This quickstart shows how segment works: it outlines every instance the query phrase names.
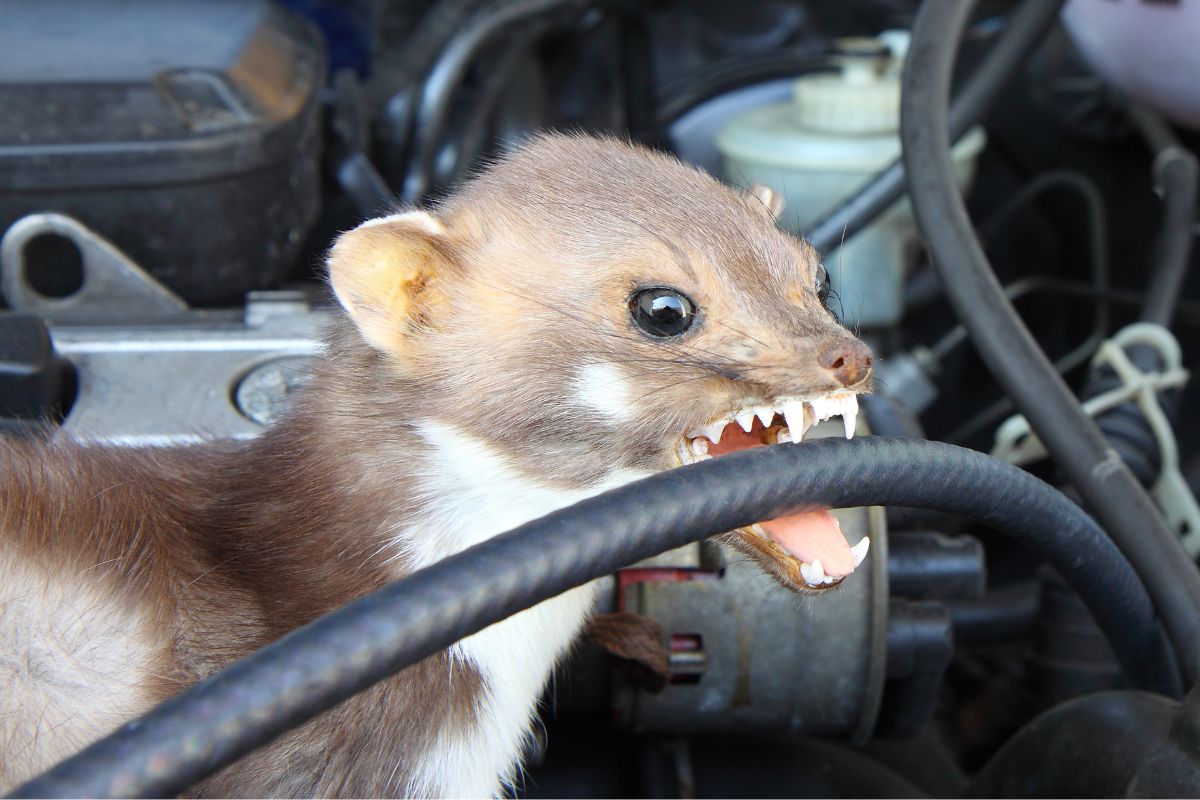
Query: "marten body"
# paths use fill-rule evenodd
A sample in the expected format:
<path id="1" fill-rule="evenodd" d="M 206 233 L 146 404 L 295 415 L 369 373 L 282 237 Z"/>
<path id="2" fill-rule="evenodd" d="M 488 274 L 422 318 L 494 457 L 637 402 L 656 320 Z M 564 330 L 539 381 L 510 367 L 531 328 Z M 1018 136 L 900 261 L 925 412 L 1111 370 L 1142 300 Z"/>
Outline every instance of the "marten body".
<path id="1" fill-rule="evenodd" d="M 851 397 L 869 378 L 869 354 L 826 313 L 818 293 L 818 261 L 811 249 L 779 232 L 762 204 L 668 158 L 617 142 L 544 136 L 489 170 L 433 214 L 415 211 L 372 221 L 342 236 L 330 256 L 331 283 L 346 312 L 285 419 L 251 444 L 133 452 L 59 442 L 48 445 L 0 443 L 0 788 L 12 788 L 182 689 L 327 611 L 497 533 L 616 485 L 677 465 L 694 429 L 717 426 L 755 406 L 799 408 L 800 398 Z M 195 794 L 251 796 L 490 796 L 515 777 L 520 753 L 550 671 L 581 629 L 595 596 L 591 587 L 581 587 L 498 624 L 392 677 L 199 784 Z M 801 560 L 761 533 L 747 548 L 781 579 L 796 579 Z M 695 302 L 689 330 L 662 336 L 662 294 L 675 286 Z M 817 589 L 851 571 L 817 563 Z M 659 316 L 647 324 L 638 302 Z"/>

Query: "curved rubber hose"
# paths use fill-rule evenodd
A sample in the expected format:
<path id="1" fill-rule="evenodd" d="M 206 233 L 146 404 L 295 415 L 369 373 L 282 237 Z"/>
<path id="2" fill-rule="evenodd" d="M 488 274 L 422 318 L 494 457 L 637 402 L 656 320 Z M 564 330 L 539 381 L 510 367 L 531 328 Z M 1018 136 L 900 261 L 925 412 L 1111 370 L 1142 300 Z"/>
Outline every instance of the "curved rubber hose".
<path id="1" fill-rule="evenodd" d="M 1182 145 L 1166 123 L 1159 115 L 1145 108 L 1134 106 L 1128 113 L 1154 155 L 1153 167 L 1156 186 L 1162 197 L 1163 208 L 1157 256 L 1151 268 L 1142 320 L 1170 328 L 1189 268 L 1193 241 L 1193 227 L 1197 197 L 1198 166 L 1196 157 Z"/>
<path id="2" fill-rule="evenodd" d="M 1106 691 L 1075 698 L 1051 708 L 1023 726 L 989 760 L 960 795 L 967 798 L 1140 797 L 1195 797 L 1200 785 L 1175 785 L 1167 795 L 1128 793 L 1129 784 L 1154 751 L 1168 741 L 1172 725 L 1182 709 L 1178 702 L 1159 696 L 1127 691 Z"/>
<path id="3" fill-rule="evenodd" d="M 473 16 L 468 18 L 440 54 L 421 87 L 413 123 L 413 154 L 403 190 L 404 199 L 414 203 L 424 198 L 433 187 L 435 161 L 447 127 L 451 101 L 464 75 L 482 48 L 511 26 L 557 12 L 582 12 L 595 4 L 598 0 L 499 0 L 477 10 Z"/>
<path id="4" fill-rule="evenodd" d="M 917 219 L 948 298 L 988 367 L 1042 440 L 1053 458 L 1145 581 L 1182 662 L 1189 684 L 1200 677 L 1200 575 L 1151 500 L 1081 407 L 1008 302 L 976 238 L 955 181 L 946 116 L 946 104 L 957 42 L 974 3 L 961 0 L 925 0 L 916 19 L 902 86 L 901 129 L 905 162 L 911 178 L 910 196 Z"/>
<path id="5" fill-rule="evenodd" d="M 950 138 L 956 142 L 981 118 L 995 97 L 1019 66 L 1023 64 L 1029 51 L 1056 20 L 1064 0 L 1029 0 L 1012 14 L 1005 31 L 983 63 L 970 78 L 954 101 L 950 113 Z M 806 236 L 819 252 L 827 253 L 868 225 L 904 194 L 906 183 L 905 164 L 898 158 L 864 183 L 862 187 L 816 223 Z"/>
<path id="6" fill-rule="evenodd" d="M 803 508 L 878 505 L 914 506 L 963 514 L 1009 534 L 1045 557 L 1080 594 L 1107 635 L 1131 685 L 1173 691 L 1174 675 L 1145 590 L 1127 563 L 1091 519 L 1055 489 L 1015 467 L 972 451 L 934 442 L 869 437 L 747 450 L 656 475 L 543 517 L 434 565 L 305 626 L 171 700 L 15 791 L 21 797 L 170 796 L 353 694 L 460 639 L 533 604 L 642 559 L 698 539 Z"/>
<path id="7" fill-rule="evenodd" d="M 504 43 L 503 49 L 489 66 L 472 100 L 472 104 L 461 126 L 462 130 L 455 148 L 456 157 L 448 175 L 432 175 L 431 186 L 435 189 L 441 185 L 452 186 L 466 179 L 473 169 L 477 169 L 488 145 L 488 137 L 492 130 L 492 122 L 512 86 L 513 74 L 530 51 L 532 43 L 540 36 L 541 30 L 536 26 L 530 26 L 532 30 L 512 33 Z"/>
<path id="8" fill-rule="evenodd" d="M 410 146 L 411 128 L 418 98 L 413 87 L 419 86 L 430 66 L 448 42 L 484 0 L 438 0 L 423 14 L 413 32 L 400 47 L 382 54 L 373 66 L 374 77 L 367 83 L 366 91 L 372 106 L 380 109 L 381 117 L 378 124 L 378 135 L 384 145 L 377 153 L 377 160 L 385 165 L 387 177 L 395 187 L 402 179 Z"/>

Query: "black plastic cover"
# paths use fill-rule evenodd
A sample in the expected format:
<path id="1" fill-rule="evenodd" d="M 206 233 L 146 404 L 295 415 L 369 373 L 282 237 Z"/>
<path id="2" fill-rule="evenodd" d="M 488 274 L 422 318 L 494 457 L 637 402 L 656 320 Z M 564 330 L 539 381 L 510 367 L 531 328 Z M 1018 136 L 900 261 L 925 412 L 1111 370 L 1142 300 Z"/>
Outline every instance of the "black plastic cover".
<path id="1" fill-rule="evenodd" d="M 318 209 L 319 94 L 325 71 L 324 47 L 318 33 L 303 19 L 263 0 L 88 0 L 5 0 L 0 48 L 0 231 L 25 214 L 42 211 L 67 212 L 111 240 L 159 279 L 195 305 L 220 305 L 239 301 L 246 291 L 271 285 L 287 272 Z"/>
<path id="2" fill-rule="evenodd" d="M 0 314 L 0 418 L 18 418 L 42 421 L 52 420 L 60 409 L 64 392 L 64 366 L 56 354 L 45 322 L 35 315 L 9 312 Z"/>

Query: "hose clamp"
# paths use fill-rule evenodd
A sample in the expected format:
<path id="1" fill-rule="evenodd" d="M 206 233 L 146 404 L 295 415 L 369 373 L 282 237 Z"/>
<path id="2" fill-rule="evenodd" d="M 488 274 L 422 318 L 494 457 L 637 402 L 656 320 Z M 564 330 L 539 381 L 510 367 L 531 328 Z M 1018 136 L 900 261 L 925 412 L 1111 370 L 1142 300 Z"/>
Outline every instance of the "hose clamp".
<path id="1" fill-rule="evenodd" d="M 1179 469 L 1178 447 L 1170 424 L 1157 399 L 1158 392 L 1185 386 L 1190 374 L 1183 367 L 1180 347 L 1172 333 L 1164 327 L 1149 323 L 1137 323 L 1126 327 L 1102 344 L 1093 359 L 1093 368 L 1108 367 L 1121 381 L 1123 385 L 1081 403 L 1084 411 L 1093 418 L 1131 401 L 1138 405 L 1157 442 L 1161 465 L 1159 474 L 1150 490 L 1170 526 L 1180 537 L 1187 552 L 1194 558 L 1200 555 L 1200 506 Z M 997 431 L 992 456 L 1019 466 L 1045 458 L 1048 452 L 1023 415 L 1016 415 L 1005 421 Z M 1144 371 L 1133 364 L 1126 349 L 1134 345 L 1149 347 L 1157 351 L 1163 369 Z"/>

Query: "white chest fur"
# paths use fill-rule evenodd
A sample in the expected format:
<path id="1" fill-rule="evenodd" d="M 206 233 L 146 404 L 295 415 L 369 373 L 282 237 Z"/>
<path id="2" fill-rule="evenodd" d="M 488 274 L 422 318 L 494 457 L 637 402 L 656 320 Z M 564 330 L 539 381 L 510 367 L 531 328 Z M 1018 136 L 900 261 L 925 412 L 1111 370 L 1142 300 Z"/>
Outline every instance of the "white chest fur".
<path id="1" fill-rule="evenodd" d="M 452 657 L 477 667 L 486 685 L 476 728 L 465 730 L 442 729 L 410 792 L 448 797 L 472 797 L 496 795 L 502 782 L 512 780 L 542 692 L 554 666 L 578 634 L 595 599 L 595 588 L 588 584 L 511 617 L 459 642 L 452 649 Z M 425 422 L 417 427 L 427 444 L 421 498 L 429 509 L 420 537 L 406 537 L 396 543 L 415 566 L 426 566 L 516 526 L 606 490 L 645 476 L 641 472 L 617 471 L 601 484 L 577 492 L 552 488 L 519 474 L 486 444 L 441 423 Z"/>

